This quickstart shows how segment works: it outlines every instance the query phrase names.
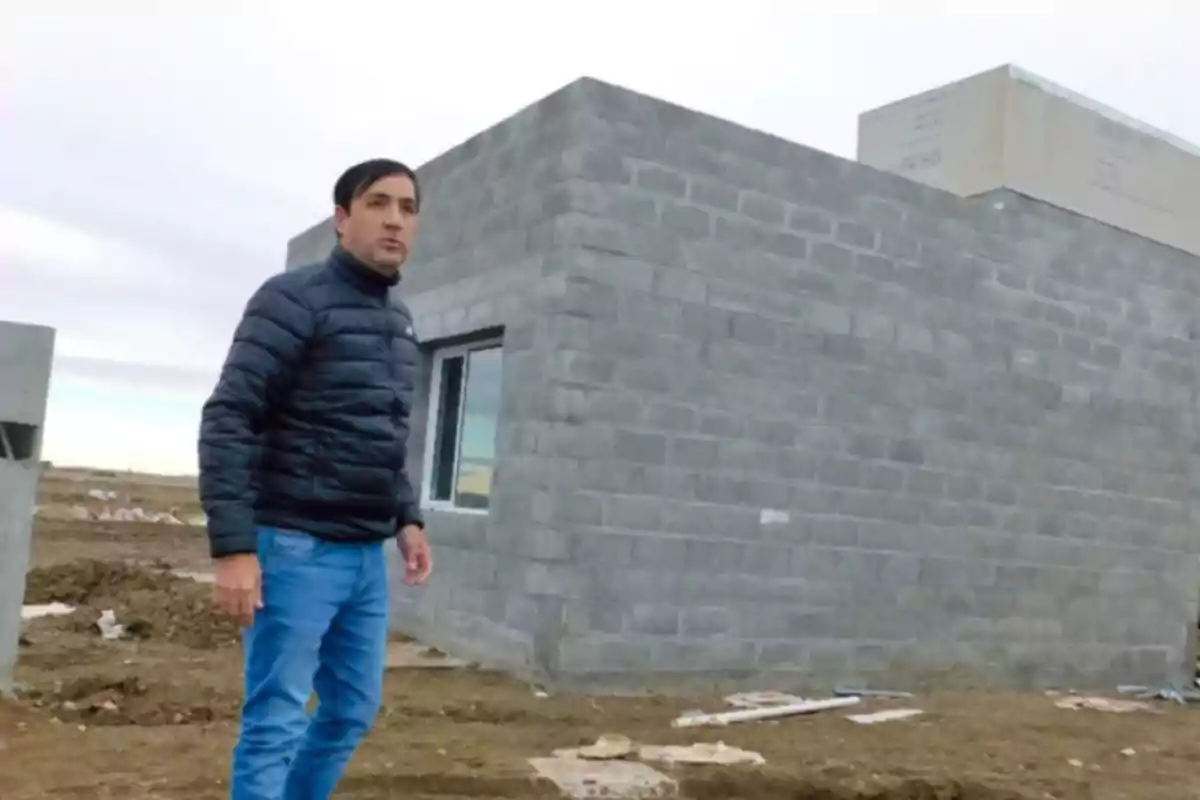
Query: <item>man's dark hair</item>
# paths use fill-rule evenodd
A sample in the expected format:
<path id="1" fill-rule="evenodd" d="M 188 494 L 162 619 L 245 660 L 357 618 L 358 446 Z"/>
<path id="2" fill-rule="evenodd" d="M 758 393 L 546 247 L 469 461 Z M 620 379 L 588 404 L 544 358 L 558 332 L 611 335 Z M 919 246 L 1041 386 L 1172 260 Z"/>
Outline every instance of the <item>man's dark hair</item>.
<path id="1" fill-rule="evenodd" d="M 384 178 L 397 175 L 408 177 L 413 183 L 417 210 L 419 213 L 421 202 L 421 191 L 416 172 L 401 162 L 380 158 L 362 162 L 347 169 L 339 178 L 333 187 L 333 198 L 335 205 L 348 212 L 352 201 L 366 192 L 377 182 Z"/>

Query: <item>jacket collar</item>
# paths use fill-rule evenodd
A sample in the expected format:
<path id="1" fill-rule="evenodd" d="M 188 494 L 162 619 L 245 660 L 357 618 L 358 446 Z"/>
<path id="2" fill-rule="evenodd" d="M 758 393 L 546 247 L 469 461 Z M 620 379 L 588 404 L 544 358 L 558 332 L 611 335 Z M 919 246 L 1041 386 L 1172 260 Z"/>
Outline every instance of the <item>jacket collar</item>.
<path id="1" fill-rule="evenodd" d="M 365 291 L 386 294 L 389 289 L 397 284 L 400 278 L 399 272 L 390 276 L 386 276 L 368 267 L 357 258 L 344 249 L 340 244 L 336 244 L 330 254 L 328 262 L 338 274 Z"/>

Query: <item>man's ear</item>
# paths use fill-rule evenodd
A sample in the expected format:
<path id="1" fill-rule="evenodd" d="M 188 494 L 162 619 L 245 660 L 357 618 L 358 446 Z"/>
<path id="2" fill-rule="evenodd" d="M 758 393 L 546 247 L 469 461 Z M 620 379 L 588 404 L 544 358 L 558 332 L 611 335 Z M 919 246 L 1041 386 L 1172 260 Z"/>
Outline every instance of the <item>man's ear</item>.
<path id="1" fill-rule="evenodd" d="M 340 206 L 335 206 L 334 213 L 334 228 L 339 240 L 342 235 L 343 231 L 342 229 L 349 215 L 348 211 Z"/>

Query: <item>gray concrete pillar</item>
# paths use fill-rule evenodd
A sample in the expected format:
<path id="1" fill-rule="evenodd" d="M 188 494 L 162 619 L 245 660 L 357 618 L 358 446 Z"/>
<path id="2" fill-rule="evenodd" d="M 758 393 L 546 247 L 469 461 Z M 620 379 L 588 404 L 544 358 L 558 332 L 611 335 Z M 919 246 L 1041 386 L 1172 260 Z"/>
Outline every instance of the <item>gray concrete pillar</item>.
<path id="1" fill-rule="evenodd" d="M 55 329 L 0 321 L 0 692 L 11 692 L 18 650 L 25 582 L 30 558 L 33 516 L 41 467 L 41 448 L 55 340 Z"/>

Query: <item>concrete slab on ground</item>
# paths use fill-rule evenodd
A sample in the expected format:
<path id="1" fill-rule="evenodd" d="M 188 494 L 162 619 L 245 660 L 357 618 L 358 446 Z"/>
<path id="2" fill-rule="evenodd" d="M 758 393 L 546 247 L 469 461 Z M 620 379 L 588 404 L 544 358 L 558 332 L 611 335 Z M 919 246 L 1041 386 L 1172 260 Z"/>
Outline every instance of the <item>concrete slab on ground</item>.
<path id="1" fill-rule="evenodd" d="M 678 798 L 678 785 L 672 778 L 642 763 L 633 761 L 594 761 L 572 758 L 532 758 L 528 760 L 538 777 L 554 783 L 569 799 L 580 800 L 587 798 L 625 798 L 631 800 L 644 800 L 648 798 Z"/>

